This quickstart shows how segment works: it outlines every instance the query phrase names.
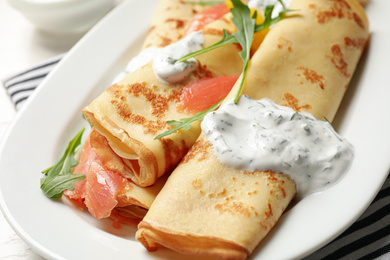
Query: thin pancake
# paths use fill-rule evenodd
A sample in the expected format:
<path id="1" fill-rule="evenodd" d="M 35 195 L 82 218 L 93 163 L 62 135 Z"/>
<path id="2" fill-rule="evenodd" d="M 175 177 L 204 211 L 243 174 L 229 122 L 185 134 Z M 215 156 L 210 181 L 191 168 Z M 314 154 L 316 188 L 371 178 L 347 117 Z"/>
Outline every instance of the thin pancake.
<path id="1" fill-rule="evenodd" d="M 267 35 L 265 40 L 252 58 L 250 67 L 248 71 L 245 87 L 242 93 L 247 95 L 253 99 L 260 99 L 266 97 L 281 105 L 285 105 L 291 107 L 297 111 L 305 111 L 311 113 L 318 119 L 332 121 L 336 113 L 355 70 L 368 39 L 368 21 L 363 8 L 354 0 L 310 1 L 294 0 L 288 8 L 300 11 L 291 13 L 288 18 L 277 23 Z M 238 85 L 231 92 L 229 97 L 234 97 Z"/>
<path id="2" fill-rule="evenodd" d="M 278 173 L 257 171 L 253 172 L 242 171 L 228 167 L 219 162 L 211 145 L 202 134 L 200 138 L 194 145 L 178 167 L 174 171 L 152 205 L 143 221 L 138 226 L 139 230 L 136 235 L 137 239 L 149 250 L 155 250 L 160 245 L 185 254 L 195 254 L 216 256 L 223 259 L 245 259 L 273 226 L 293 197 L 296 191 L 295 182 L 285 175 Z"/>

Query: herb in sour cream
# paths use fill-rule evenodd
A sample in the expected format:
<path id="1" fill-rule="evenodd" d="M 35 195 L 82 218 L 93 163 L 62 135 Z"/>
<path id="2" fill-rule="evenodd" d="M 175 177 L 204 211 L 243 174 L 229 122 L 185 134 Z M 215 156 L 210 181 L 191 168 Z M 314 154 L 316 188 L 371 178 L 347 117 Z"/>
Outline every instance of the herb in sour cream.
<path id="1" fill-rule="evenodd" d="M 155 74 L 159 80 L 165 83 L 176 83 L 185 80 L 193 71 L 197 69 L 198 63 L 195 58 L 192 58 L 181 62 L 177 62 L 180 58 L 188 54 L 199 50 L 203 48 L 204 39 L 202 32 L 194 32 L 189 35 L 181 40 L 162 49 L 160 53 L 156 55 L 153 59 L 153 68 Z"/>
<path id="2" fill-rule="evenodd" d="M 202 32 L 194 32 L 181 40 L 165 47 L 150 47 L 143 50 L 138 55 L 131 59 L 126 68 L 123 72 L 116 76 L 113 83 L 115 83 L 121 80 L 127 75 L 135 71 L 153 60 L 153 69 L 156 76 L 162 83 L 176 83 L 185 80 L 193 71 L 197 69 L 198 63 L 194 58 L 181 62 L 177 62 L 181 57 L 193 52 L 197 51 L 203 48 L 204 39 Z"/>
<path id="3" fill-rule="evenodd" d="M 201 125 L 202 130 L 212 144 L 217 156 L 222 163 L 229 166 L 249 171 L 266 170 L 281 172 L 290 176 L 297 184 L 297 199 L 322 190 L 337 182 L 345 173 L 351 164 L 354 154 L 352 145 L 344 138 L 338 135 L 329 122 L 322 121 L 317 119 L 309 113 L 299 113 L 288 107 L 278 105 L 268 99 L 264 99 L 257 101 L 251 99 L 247 96 L 241 96 L 237 105 L 231 100 L 222 105 L 218 110 L 206 115 Z"/>

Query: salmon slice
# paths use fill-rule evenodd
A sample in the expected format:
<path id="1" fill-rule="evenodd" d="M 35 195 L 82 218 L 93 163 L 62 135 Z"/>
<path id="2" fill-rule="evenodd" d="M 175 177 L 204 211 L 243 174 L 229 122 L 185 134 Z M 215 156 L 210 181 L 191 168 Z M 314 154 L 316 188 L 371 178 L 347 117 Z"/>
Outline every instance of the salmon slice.
<path id="1" fill-rule="evenodd" d="M 101 161 L 100 157 L 93 151 L 95 150 L 91 145 L 91 134 L 87 137 L 87 138 L 81 153 L 79 162 L 75 168 L 73 172 L 74 173 L 80 173 L 86 175 L 88 174 L 90 166 L 94 161 Z M 69 190 L 65 190 L 64 193 L 68 198 L 75 200 L 80 200 L 84 199 L 85 195 L 85 185 L 87 180 L 85 179 L 81 181 L 74 184 L 75 188 L 71 191 Z M 91 133 L 93 132 L 95 130 L 92 130 Z"/>
<path id="2" fill-rule="evenodd" d="M 189 113 L 197 113 L 205 110 L 217 103 L 227 96 L 233 86 L 238 79 L 239 75 L 234 75 L 232 76 L 225 76 L 214 78 L 205 78 L 200 80 L 196 82 L 192 82 L 185 86 L 180 97 L 180 101 L 178 102 L 176 106 L 179 111 Z"/>
<path id="3" fill-rule="evenodd" d="M 89 212 L 98 219 L 107 217 L 111 214 L 111 210 L 118 204 L 117 195 L 123 192 L 130 188 L 130 181 L 117 172 L 105 166 L 105 163 L 101 157 L 96 152 L 104 147 L 108 150 L 111 150 L 107 142 L 104 137 L 92 129 L 86 140 L 78 163 L 73 172 L 86 175 L 86 178 L 82 181 L 75 183 L 75 189 L 71 191 L 69 190 L 64 191 L 64 195 L 73 200 L 84 202 Z M 113 168 L 113 163 L 108 164 Z"/>
<path id="4" fill-rule="evenodd" d="M 185 30 L 185 35 L 189 35 L 191 33 L 195 31 L 199 31 L 201 29 L 206 25 L 220 18 L 224 15 L 229 12 L 229 10 L 226 4 L 219 4 L 217 5 L 211 6 L 204 9 L 200 12 L 196 14 L 188 25 L 186 31 Z"/>
<path id="5" fill-rule="evenodd" d="M 85 192 L 85 203 L 88 209 L 91 214 L 98 219 L 105 218 L 109 217 L 112 211 L 118 203 L 117 196 L 122 190 L 126 189 L 128 184 L 128 180 L 115 172 L 112 171 L 96 162 L 93 162 L 90 167 L 89 172 L 86 179 Z"/>

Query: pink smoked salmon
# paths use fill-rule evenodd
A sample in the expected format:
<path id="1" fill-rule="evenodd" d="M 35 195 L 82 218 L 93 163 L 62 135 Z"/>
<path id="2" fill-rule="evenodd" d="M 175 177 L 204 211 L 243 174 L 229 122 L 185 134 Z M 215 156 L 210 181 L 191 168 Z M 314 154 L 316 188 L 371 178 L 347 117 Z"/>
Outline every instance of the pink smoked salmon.
<path id="1" fill-rule="evenodd" d="M 189 35 L 191 33 L 195 31 L 199 31 L 201 29 L 206 25 L 220 18 L 224 15 L 229 12 L 229 10 L 226 4 L 219 4 L 217 5 L 208 7 L 204 9 L 198 13 L 193 17 L 191 22 L 189 23 L 185 32 L 185 35 Z"/>
<path id="2" fill-rule="evenodd" d="M 91 145 L 90 140 L 91 135 L 89 135 L 85 142 L 84 146 L 81 153 L 79 162 L 75 168 L 73 172 L 75 173 L 79 173 L 87 175 L 88 174 L 91 163 L 95 161 L 100 161 L 100 157 L 95 153 L 94 154 L 94 149 Z M 71 191 L 70 190 L 66 190 L 64 191 L 64 195 L 65 195 L 71 199 L 78 200 L 83 200 L 85 196 L 85 189 L 86 179 L 83 180 L 75 183 L 75 189 Z"/>
<path id="3" fill-rule="evenodd" d="M 234 75 L 232 76 L 225 76 L 214 78 L 205 78 L 200 80 L 196 82 L 192 82 L 185 86 L 180 97 L 180 101 L 178 102 L 176 106 L 179 111 L 190 113 L 195 113 L 203 111 L 209 108 L 213 105 L 216 104 L 224 98 L 226 97 L 237 80 L 240 75 Z"/>
<path id="4" fill-rule="evenodd" d="M 119 194 L 130 187 L 130 181 L 125 178 L 121 175 L 105 166 L 101 157 L 96 152 L 96 148 L 90 143 L 98 143 L 98 146 L 107 146 L 107 149 L 111 149 L 106 142 L 102 143 L 106 139 L 92 129 L 86 141 L 82 151 L 78 165 L 75 168 L 74 173 L 81 173 L 86 175 L 86 178 L 82 181 L 75 183 L 75 189 L 72 191 L 68 190 L 64 191 L 64 195 L 71 199 L 76 200 L 83 201 L 87 207 L 88 211 L 95 217 L 99 219 L 109 217 L 113 208 L 118 204 L 117 198 Z"/>
<path id="5" fill-rule="evenodd" d="M 120 192 L 121 191 L 126 188 L 128 184 L 128 180 L 117 173 L 112 171 L 96 162 L 93 162 L 89 168 L 89 172 L 86 179 L 85 196 L 85 203 L 89 211 L 92 215 L 98 219 L 105 218 L 109 217 L 113 209 L 117 206 L 118 202 L 117 197 Z"/>

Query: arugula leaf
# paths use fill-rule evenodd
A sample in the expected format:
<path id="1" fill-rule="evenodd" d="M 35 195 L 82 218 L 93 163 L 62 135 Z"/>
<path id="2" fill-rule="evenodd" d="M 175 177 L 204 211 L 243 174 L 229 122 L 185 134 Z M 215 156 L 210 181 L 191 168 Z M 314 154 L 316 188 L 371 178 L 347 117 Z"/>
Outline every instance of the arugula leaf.
<path id="1" fill-rule="evenodd" d="M 229 34 L 224 28 L 223 31 L 223 35 L 222 39 L 218 42 L 214 44 L 202 49 L 188 54 L 175 61 L 176 64 L 178 62 L 182 62 L 186 61 L 191 58 L 195 57 L 199 55 L 215 49 L 225 45 L 233 43 L 237 43 L 237 41 L 234 36 Z"/>
<path id="2" fill-rule="evenodd" d="M 221 105 L 223 100 L 220 101 L 220 102 L 212 106 L 206 110 L 198 113 L 194 116 L 189 118 L 180 119 L 180 121 L 172 120 L 166 122 L 170 125 L 175 126 L 175 127 L 169 130 L 162 133 L 163 134 L 158 135 L 154 138 L 155 140 L 171 134 L 180 129 L 183 128 L 188 131 L 191 127 L 191 123 L 198 120 L 203 120 L 206 114 L 216 109 Z"/>
<path id="3" fill-rule="evenodd" d="M 249 65 L 250 55 L 251 46 L 253 41 L 253 34 L 255 33 L 255 29 L 257 12 L 255 12 L 253 18 L 251 18 L 250 10 L 248 6 L 244 4 L 239 0 L 232 0 L 233 4 L 233 8 L 231 10 L 232 15 L 233 13 L 232 22 L 237 27 L 237 32 L 232 34 L 237 40 L 241 46 L 243 50 L 239 53 L 244 63 L 242 78 L 239 88 L 234 99 L 234 103 L 237 103 L 246 77 L 247 71 Z"/>
<path id="4" fill-rule="evenodd" d="M 284 4 L 281 0 L 278 0 L 279 2 L 283 7 L 283 8 L 276 17 L 272 18 L 272 14 L 274 9 L 274 5 L 268 5 L 264 11 L 264 19 L 263 23 L 259 24 L 255 26 L 255 32 L 258 32 L 267 29 L 274 24 L 281 20 L 286 13 L 294 11 L 295 10 L 287 9 L 286 8 Z"/>
<path id="5" fill-rule="evenodd" d="M 78 161 L 74 158 L 76 149 L 80 145 L 82 136 L 85 129 L 83 128 L 69 143 L 67 148 L 64 154 L 58 162 L 53 166 L 47 169 L 42 172 L 45 176 L 41 178 L 41 188 L 44 192 L 47 197 L 52 198 L 60 198 L 64 190 L 74 190 L 74 183 L 83 180 L 86 176 L 83 174 L 73 174 L 70 172 L 71 168 L 77 165 Z"/>
<path id="6" fill-rule="evenodd" d="M 253 19 L 250 16 L 250 11 L 248 7 L 239 0 L 232 0 L 233 4 L 231 11 L 233 15 L 232 22 L 237 27 L 237 32 L 231 35 L 225 30 L 223 30 L 223 38 L 218 42 L 204 49 L 188 54 L 175 62 L 181 62 L 198 55 L 222 46 L 233 43 L 240 43 L 243 49 L 240 53 L 241 58 L 244 60 L 244 73 L 243 78 L 245 77 L 249 62 L 250 48 L 252 43 L 255 23 L 256 13 Z M 206 114 L 218 108 L 223 101 L 223 100 L 206 110 L 198 113 L 193 117 L 181 119 L 180 121 L 172 120 L 166 122 L 170 125 L 175 126 L 175 127 L 155 137 L 157 139 L 171 134 L 177 130 L 183 128 L 188 131 L 191 128 L 190 123 L 198 120 L 202 120 Z M 237 101 L 244 81 L 243 79 L 236 97 Z"/>
<path id="7" fill-rule="evenodd" d="M 239 53 L 244 62 L 243 78 L 245 78 L 246 72 L 249 64 L 250 54 L 250 50 L 253 40 L 256 12 L 253 19 L 250 16 L 250 11 L 248 7 L 239 0 L 232 0 L 233 4 L 231 11 L 233 15 L 232 22 L 237 27 L 237 32 L 231 35 L 225 30 L 223 30 L 223 38 L 218 42 L 206 48 L 189 54 L 176 61 L 177 62 L 181 62 L 206 52 L 222 46 L 233 43 L 239 43 L 242 47 L 242 51 Z M 223 100 L 204 111 L 198 113 L 193 117 L 181 119 L 180 121 L 172 120 L 166 122 L 170 125 L 175 126 L 175 127 L 155 137 L 157 139 L 171 134 L 177 130 L 183 128 L 186 130 L 190 130 L 190 123 L 198 120 L 202 120 L 207 113 L 212 111 L 219 107 Z M 237 102 L 244 80 L 242 80 L 240 87 L 235 99 L 235 102 Z"/>
<path id="8" fill-rule="evenodd" d="M 226 30 L 223 30 L 223 38 L 218 42 L 208 47 L 195 52 L 188 54 L 175 62 L 182 62 L 188 59 L 209 51 L 228 44 L 234 43 L 238 43 L 242 46 L 242 50 L 239 54 L 244 62 L 243 73 L 239 88 L 234 99 L 235 104 L 238 100 L 243 87 L 249 64 L 250 56 L 250 51 L 253 40 L 253 35 L 256 31 L 256 20 L 257 12 L 254 13 L 253 17 L 251 17 L 250 10 L 248 6 L 244 4 L 239 0 L 232 0 L 233 6 L 230 10 L 232 14 L 232 21 L 236 28 L 237 28 L 237 32 L 230 35 Z M 259 26 L 258 31 L 263 30 Z M 263 29 L 269 28 L 266 25 Z M 263 24 L 266 22 L 268 23 L 268 21 L 264 21 Z"/>
<path id="9" fill-rule="evenodd" d="M 223 30 L 223 36 L 220 41 L 210 46 L 184 56 L 175 62 L 182 62 L 209 51 L 231 43 L 239 43 L 243 49 L 239 54 L 244 63 L 240 85 L 238 90 L 234 99 L 234 103 L 237 103 L 243 88 L 247 72 L 249 66 L 251 46 L 253 42 L 253 37 L 254 33 L 267 29 L 272 25 L 282 19 L 285 13 L 291 11 L 285 8 L 285 6 L 281 0 L 277 0 L 283 5 L 283 9 L 276 18 L 272 18 L 272 14 L 274 7 L 273 5 L 267 6 L 264 12 L 264 20 L 262 24 L 256 25 L 256 18 L 257 14 L 256 10 L 251 18 L 250 8 L 239 0 L 232 0 L 233 6 L 230 10 L 232 14 L 232 21 L 238 31 L 230 35 L 226 30 Z M 177 130 L 183 128 L 189 131 L 190 127 L 190 123 L 198 120 L 202 120 L 207 113 L 214 110 L 209 110 L 209 109 L 198 113 L 193 117 L 182 119 L 179 121 L 172 120 L 166 122 L 175 127 L 155 137 L 157 139 L 171 134 Z M 215 110 L 222 102 L 222 101 L 215 105 Z"/>

